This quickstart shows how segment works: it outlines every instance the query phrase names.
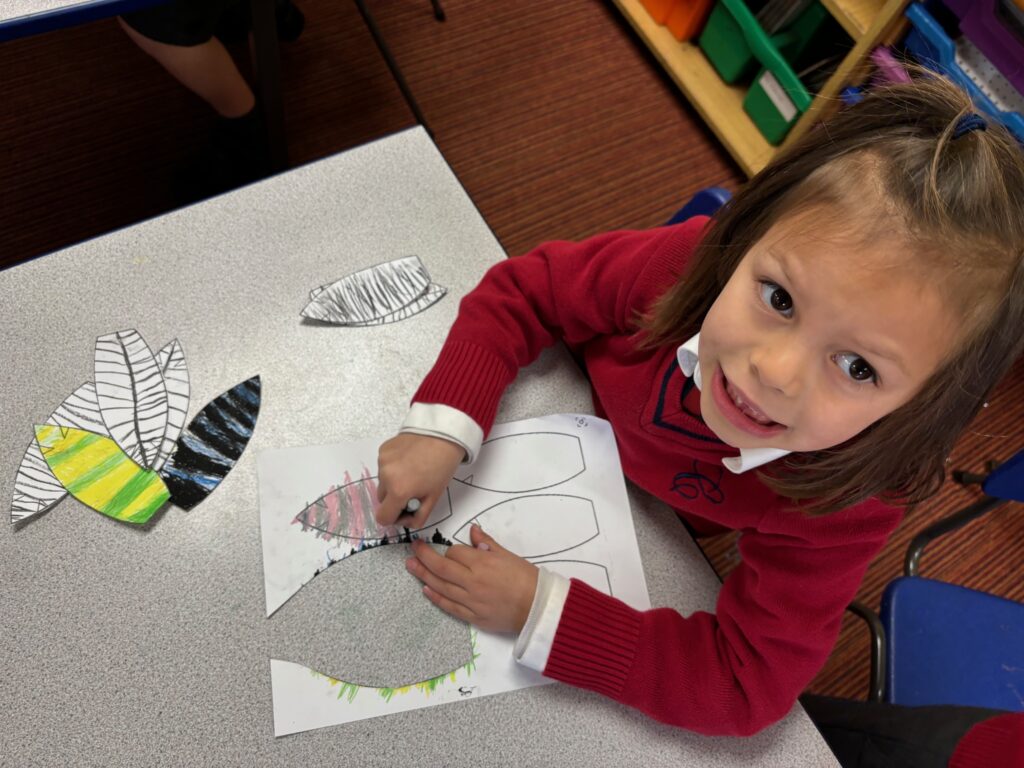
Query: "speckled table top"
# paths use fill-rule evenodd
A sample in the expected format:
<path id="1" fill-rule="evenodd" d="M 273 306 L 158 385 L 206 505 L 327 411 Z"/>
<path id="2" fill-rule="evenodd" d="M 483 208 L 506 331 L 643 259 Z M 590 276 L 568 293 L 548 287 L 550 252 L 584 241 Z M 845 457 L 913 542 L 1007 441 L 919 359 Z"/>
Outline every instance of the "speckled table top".
<path id="1" fill-rule="evenodd" d="M 780 723 L 750 739 L 708 738 L 661 725 L 600 696 L 557 684 L 274 739 L 273 734 L 255 460 L 258 450 L 391 434 L 400 422 L 409 398 L 436 355 L 461 298 L 504 253 L 424 130 L 415 128 L 200 204 L 0 272 L 0 404 L 0 499 L 11 500 L 15 472 L 36 424 L 91 374 L 94 339 L 118 329 L 136 328 L 154 348 L 179 338 L 188 360 L 194 403 L 203 403 L 252 374 L 261 374 L 263 399 L 255 434 L 236 467 L 206 501 L 188 513 L 172 507 L 144 531 L 103 517 L 70 499 L 25 525 L 0 524 L 0 766 L 313 765 L 359 756 L 356 765 L 455 765 L 836 766 L 822 740 L 799 707 Z M 370 328 L 316 327 L 299 322 L 309 289 L 359 268 L 415 253 L 450 295 L 411 320 Z M 629 490 L 652 603 L 688 612 L 713 609 L 719 582 L 672 512 L 640 491 Z M 591 409 L 586 384 L 563 352 L 554 349 L 523 371 L 503 401 L 499 420 Z"/>
<path id="2" fill-rule="evenodd" d="M 4 0 L 0 5 L 0 25 L 6 22 L 36 15 L 56 13 L 62 11 L 80 11 L 90 6 L 101 7 L 105 5 L 115 5 L 124 0 Z M 116 14 L 116 9 L 111 11 Z"/>

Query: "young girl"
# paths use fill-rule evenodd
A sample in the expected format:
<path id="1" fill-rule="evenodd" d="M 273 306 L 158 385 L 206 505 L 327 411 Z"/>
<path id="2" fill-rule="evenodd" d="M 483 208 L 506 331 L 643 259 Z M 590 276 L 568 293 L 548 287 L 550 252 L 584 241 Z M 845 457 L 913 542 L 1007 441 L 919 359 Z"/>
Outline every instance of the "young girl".
<path id="1" fill-rule="evenodd" d="M 476 528 L 472 547 L 452 546 L 445 557 L 420 544 L 408 564 L 431 601 L 455 616 L 487 630 L 518 633 L 516 660 L 554 679 L 605 694 L 664 722 L 709 734 L 752 734 L 784 716 L 826 659 L 864 572 L 910 506 L 939 488 L 949 450 L 1021 347 L 1024 318 L 1024 161 L 1020 148 L 1001 127 L 976 115 L 966 96 L 940 78 L 920 78 L 912 84 L 879 90 L 808 135 L 761 173 L 717 216 L 648 231 L 611 232 L 580 243 L 553 242 L 493 267 L 465 299 L 437 362 L 419 389 L 401 433 L 380 446 L 380 522 L 393 522 L 411 497 L 423 500 L 415 522 L 424 520 L 460 462 L 473 460 L 506 386 L 545 347 L 561 339 L 585 362 L 596 409 L 614 428 L 625 473 L 633 482 L 671 505 L 697 535 L 739 530 L 741 562 L 722 586 L 715 612 L 637 611 L 581 582 L 536 568 Z"/>

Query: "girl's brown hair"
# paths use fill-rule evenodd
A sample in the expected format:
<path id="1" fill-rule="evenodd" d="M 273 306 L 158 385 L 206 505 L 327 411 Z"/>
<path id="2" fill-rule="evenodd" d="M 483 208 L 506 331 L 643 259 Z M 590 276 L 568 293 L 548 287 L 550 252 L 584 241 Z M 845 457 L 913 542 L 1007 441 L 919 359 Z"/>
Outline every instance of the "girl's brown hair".
<path id="1" fill-rule="evenodd" d="M 910 401 L 846 442 L 826 450 L 791 455 L 761 476 L 775 491 L 800 503 L 802 510 L 819 514 L 835 511 L 874 496 L 899 504 L 913 504 L 936 492 L 944 479 L 946 459 L 955 441 L 1024 346 L 1024 150 L 1005 129 L 986 118 L 981 128 L 965 131 L 975 109 L 966 94 L 944 78 L 916 70 L 914 83 L 875 89 L 864 100 L 810 131 L 756 176 L 721 210 L 705 233 L 684 277 L 657 302 L 643 322 L 646 346 L 681 343 L 699 331 L 703 319 L 747 251 L 781 217 L 823 206 L 841 215 L 855 186 L 862 205 L 874 208 L 889 225 L 895 222 L 909 254 L 908 265 L 922 270 L 926 280 L 944 286 L 944 294 L 960 313 L 962 332 L 954 350 Z"/>

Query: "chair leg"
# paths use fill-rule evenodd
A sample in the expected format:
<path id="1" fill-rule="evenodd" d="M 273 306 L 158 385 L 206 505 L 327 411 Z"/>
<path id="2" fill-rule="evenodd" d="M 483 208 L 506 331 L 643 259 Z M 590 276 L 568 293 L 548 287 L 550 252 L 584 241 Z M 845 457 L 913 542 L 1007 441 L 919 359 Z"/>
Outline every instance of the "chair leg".
<path id="1" fill-rule="evenodd" d="M 270 167 L 273 172 L 280 172 L 288 168 L 287 147 L 284 120 L 279 45 L 273 0 L 250 0 L 252 27 L 252 55 L 257 87 L 257 107 L 263 115 L 267 133 Z"/>
<path id="2" fill-rule="evenodd" d="M 431 0 L 435 17 L 439 21 L 446 21 L 446 15 L 440 3 L 440 0 Z"/>
<path id="3" fill-rule="evenodd" d="M 965 485 L 982 484 L 987 479 L 988 475 L 996 470 L 1001 462 L 994 460 L 989 460 L 985 462 L 985 474 L 978 474 L 963 470 L 954 470 L 951 474 L 953 480 L 959 484 Z"/>
<path id="4" fill-rule="evenodd" d="M 429 135 L 433 138 L 433 134 L 398 66 L 384 40 L 382 34 L 364 0 L 354 0 L 390 71 L 418 123 L 424 127 Z"/>
<path id="5" fill-rule="evenodd" d="M 905 557 L 904 572 L 906 576 L 917 576 L 919 571 L 919 562 L 925 548 L 931 541 L 947 533 L 956 530 L 979 517 L 1006 503 L 1005 499 L 987 496 L 979 501 L 947 517 L 942 519 L 921 531 L 910 543 Z"/>
<path id="6" fill-rule="evenodd" d="M 969 485 L 982 484 L 987 477 L 987 474 L 979 474 L 961 470 L 954 470 L 951 474 L 953 481 L 964 486 Z"/>
<path id="7" fill-rule="evenodd" d="M 869 607 L 858 601 L 854 600 L 846 608 L 861 618 L 867 623 L 871 636 L 871 667 L 868 700 L 875 702 L 883 701 L 884 688 L 886 671 L 885 666 L 885 632 L 879 616 Z"/>

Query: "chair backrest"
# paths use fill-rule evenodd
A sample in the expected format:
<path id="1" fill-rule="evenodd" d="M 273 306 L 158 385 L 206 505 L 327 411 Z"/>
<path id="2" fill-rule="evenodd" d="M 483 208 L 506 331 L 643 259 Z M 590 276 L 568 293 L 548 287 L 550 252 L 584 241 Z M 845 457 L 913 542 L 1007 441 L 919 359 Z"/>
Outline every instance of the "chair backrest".
<path id="1" fill-rule="evenodd" d="M 968 588 L 921 577 L 900 577 L 889 583 L 883 595 L 880 614 L 886 631 L 886 671 L 885 700 L 891 703 L 912 706 L 941 704 L 985 707 L 1024 712 L 1024 604 Z"/>
<path id="2" fill-rule="evenodd" d="M 731 193 L 726 189 L 719 187 L 709 187 L 700 190 L 666 222 L 666 226 L 676 224 L 698 215 L 712 216 L 731 199 Z"/>
<path id="3" fill-rule="evenodd" d="M 1007 461 L 1000 464 L 991 472 L 982 484 L 982 488 L 985 494 L 998 498 L 1024 502 L 1024 450 L 1020 450 Z"/>

